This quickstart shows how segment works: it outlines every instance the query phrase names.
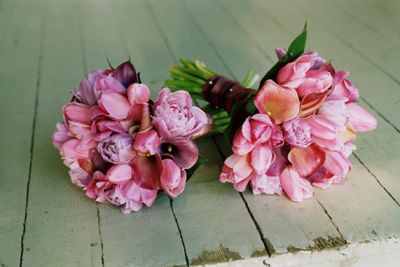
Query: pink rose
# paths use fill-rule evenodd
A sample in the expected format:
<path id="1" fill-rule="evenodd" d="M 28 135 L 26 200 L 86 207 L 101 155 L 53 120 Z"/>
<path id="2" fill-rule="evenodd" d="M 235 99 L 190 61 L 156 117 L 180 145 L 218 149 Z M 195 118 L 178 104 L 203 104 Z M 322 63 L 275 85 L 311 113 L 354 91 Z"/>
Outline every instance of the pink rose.
<path id="1" fill-rule="evenodd" d="M 175 136 L 190 137 L 203 129 L 204 125 L 208 120 L 204 112 L 197 107 L 193 107 L 191 98 L 188 92 L 184 91 L 179 91 L 171 93 L 169 88 L 165 87 L 159 94 L 153 106 L 153 112 L 152 123 L 157 130 L 160 136 L 165 137 L 177 137 Z"/>

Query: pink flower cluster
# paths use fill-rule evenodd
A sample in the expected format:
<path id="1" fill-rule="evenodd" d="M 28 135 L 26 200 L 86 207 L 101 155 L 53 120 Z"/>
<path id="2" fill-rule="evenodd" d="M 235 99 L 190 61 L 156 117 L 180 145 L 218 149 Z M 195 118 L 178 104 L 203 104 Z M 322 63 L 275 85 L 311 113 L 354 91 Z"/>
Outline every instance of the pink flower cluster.
<path id="1" fill-rule="evenodd" d="M 80 85 L 76 88 L 72 101 L 63 106 L 64 122 L 58 124 L 52 137 L 54 145 L 59 149 L 65 164 L 71 169 L 69 173 L 74 184 L 84 188 L 88 197 L 102 203 L 111 203 L 121 207 L 122 212 L 127 213 L 139 210 L 143 204 L 150 207 L 161 189 L 170 196 L 176 198 L 184 189 L 187 177 L 185 170 L 194 166 L 198 158 L 197 146 L 188 138 L 202 130 L 207 118 L 204 112 L 196 107 L 192 107 L 190 95 L 183 91 L 172 93 L 167 87 L 161 91 L 153 105 L 150 104 L 150 92 L 146 85 L 140 83 L 133 65 L 129 61 L 120 65 L 114 70 L 94 71 L 81 81 Z"/>
<path id="2" fill-rule="evenodd" d="M 235 190 L 244 191 L 249 182 L 255 194 L 281 194 L 283 190 L 292 201 L 299 202 L 304 198 L 310 198 L 313 193 L 312 185 L 324 189 L 331 187 L 332 183 L 339 183 L 353 167 L 348 159 L 355 147 L 351 142 L 355 140 L 357 131 L 368 131 L 374 129 L 377 123 L 374 117 L 354 102 L 359 97 L 358 90 L 345 78 L 350 73 L 343 71 L 335 71 L 331 64 L 319 57 L 315 51 L 310 51 L 300 56 L 293 62 L 287 64 L 279 70 L 276 81 L 267 80 L 256 94 L 254 101 L 259 113 L 249 116 L 234 136 L 232 149 L 234 153 L 226 159 L 225 164 L 220 175 L 220 181 L 234 183 Z M 284 57 L 285 52 L 277 49 L 278 58 Z"/>

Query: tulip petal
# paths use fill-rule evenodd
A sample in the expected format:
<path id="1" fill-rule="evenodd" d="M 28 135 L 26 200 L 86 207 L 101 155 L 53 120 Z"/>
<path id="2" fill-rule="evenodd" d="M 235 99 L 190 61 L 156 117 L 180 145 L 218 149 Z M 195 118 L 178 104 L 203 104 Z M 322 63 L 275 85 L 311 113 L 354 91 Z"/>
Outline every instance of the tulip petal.
<path id="1" fill-rule="evenodd" d="M 324 163 L 323 166 L 327 171 L 336 176 L 340 177 L 344 177 L 352 168 L 352 167 L 351 163 L 343 153 L 331 151 L 326 151 L 325 154 L 326 154 L 326 158 Z"/>
<path id="2" fill-rule="evenodd" d="M 301 178 L 297 172 L 291 167 L 293 166 L 288 165 L 279 176 L 281 185 L 284 191 L 291 200 L 295 202 L 301 202 L 303 198 L 308 198 L 312 197 L 313 190 L 309 182 L 305 179 Z"/>
<path id="3" fill-rule="evenodd" d="M 122 95 L 111 90 L 107 90 L 109 91 L 104 92 L 98 102 L 102 101 L 101 102 L 101 106 L 107 111 L 109 115 L 107 116 L 115 120 L 122 120 L 126 118 L 130 109 L 130 105 L 126 97 Z"/>
<path id="4" fill-rule="evenodd" d="M 349 113 L 349 122 L 353 127 L 356 132 L 361 132 L 368 131 L 372 130 L 376 128 L 377 122 L 375 118 L 369 113 L 367 111 L 357 104 L 353 103 L 348 103 L 347 106 Z"/>
<path id="5" fill-rule="evenodd" d="M 315 114 L 316 110 L 322 105 L 326 98 L 329 92 L 329 90 L 326 91 L 322 93 L 312 93 L 305 95 L 301 102 L 300 108 L 300 112 L 298 116 L 302 118 L 306 118 L 310 116 Z"/>
<path id="6" fill-rule="evenodd" d="M 126 95 L 126 90 L 124 86 L 117 80 L 110 76 L 102 76 L 97 79 L 94 84 L 95 91 L 96 91 L 99 98 L 101 97 L 103 93 L 110 90 L 122 95 Z"/>
<path id="7" fill-rule="evenodd" d="M 257 108 L 262 114 L 267 114 L 274 119 L 276 124 L 279 124 L 285 121 L 292 119 L 298 115 L 300 110 L 300 101 L 295 89 L 283 87 L 277 84 L 271 80 L 267 80 L 264 84 L 259 90 L 256 95 L 254 101 Z"/>
<path id="8" fill-rule="evenodd" d="M 305 177 L 310 175 L 315 172 L 318 168 L 324 164 L 325 160 L 325 152 L 322 151 L 315 146 L 311 145 L 307 147 L 302 149 L 292 148 L 288 156 L 289 161 L 293 164 L 293 168 L 301 177 Z"/>
<path id="9" fill-rule="evenodd" d="M 144 84 L 134 83 L 129 86 L 127 90 L 127 94 L 130 104 L 132 105 L 135 103 L 140 104 L 149 102 L 150 98 L 150 91 L 146 85 Z"/>
<path id="10" fill-rule="evenodd" d="M 251 155 L 251 164 L 256 172 L 259 174 L 263 174 L 264 173 L 268 170 L 272 163 L 275 159 L 275 155 L 270 148 L 266 146 L 258 145 L 252 150 Z"/>
<path id="11" fill-rule="evenodd" d="M 108 180 L 114 184 L 123 184 L 130 180 L 132 177 L 132 169 L 129 165 L 125 164 L 115 164 L 108 170 L 106 176 L 107 180 Z"/>

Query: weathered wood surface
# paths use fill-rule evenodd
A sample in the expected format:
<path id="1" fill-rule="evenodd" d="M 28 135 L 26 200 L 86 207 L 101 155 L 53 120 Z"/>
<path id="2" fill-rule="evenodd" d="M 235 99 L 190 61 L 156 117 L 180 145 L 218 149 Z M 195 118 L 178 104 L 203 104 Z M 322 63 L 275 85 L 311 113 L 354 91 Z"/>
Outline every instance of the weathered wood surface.
<path id="1" fill-rule="evenodd" d="M 238 0 L 137 0 L 57 1 L 1 0 L 0 5 L 0 111 L 0 266 L 182 266 L 205 265 L 234 266 L 400 266 L 400 90 L 399 67 L 400 37 L 398 29 L 400 6 L 396 1 L 369 0 L 365 1 L 307 0 L 292 1 Z M 149 86 L 154 100 L 168 74 L 168 68 L 181 57 L 203 60 L 211 69 L 241 81 L 250 67 L 261 75 L 275 63 L 274 47 L 285 48 L 301 29 L 307 18 L 309 30 L 307 48 L 317 50 L 325 59 L 332 59 L 336 69 L 351 71 L 350 79 L 359 89 L 362 97 L 359 103 L 378 119 L 378 127 L 374 132 L 360 133 L 356 141 L 357 149 L 351 158 L 353 170 L 344 181 L 326 190 L 314 189 L 314 198 L 293 204 L 286 196 L 255 196 L 248 190 L 243 193 L 236 192 L 231 184 L 220 184 L 218 178 L 224 158 L 231 153 L 222 136 L 209 137 L 196 141 L 201 154 L 209 159 L 189 181 L 183 194 L 172 201 L 164 194 L 160 195 L 152 207 L 127 215 L 122 214 L 118 207 L 96 203 L 70 182 L 68 173 L 51 141 L 56 122 L 62 120 L 61 106 L 71 99 L 68 90 L 74 90 L 81 78 L 93 69 L 107 68 L 106 55 L 114 66 L 130 58 L 141 74 L 142 81 Z"/>

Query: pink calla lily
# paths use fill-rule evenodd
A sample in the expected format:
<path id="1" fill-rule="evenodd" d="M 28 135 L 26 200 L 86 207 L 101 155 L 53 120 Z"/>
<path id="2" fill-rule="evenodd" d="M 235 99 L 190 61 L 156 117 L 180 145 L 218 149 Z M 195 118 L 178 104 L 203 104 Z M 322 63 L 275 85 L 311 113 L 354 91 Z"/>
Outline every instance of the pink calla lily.
<path id="1" fill-rule="evenodd" d="M 133 158 L 129 164 L 132 168 L 133 179 L 137 185 L 142 188 L 151 190 L 160 189 L 160 176 L 163 170 L 163 164 L 160 156 L 157 152 L 155 155 L 149 156 L 144 155 L 144 156 L 138 154 Z"/>
<path id="2" fill-rule="evenodd" d="M 300 103 L 299 98 L 294 88 L 283 87 L 277 84 L 271 80 L 267 80 L 264 84 L 259 90 L 256 95 L 254 101 L 257 108 L 262 114 L 267 114 L 274 119 L 276 124 L 279 124 L 285 121 L 295 118 L 299 114 L 300 108 Z"/>
<path id="3" fill-rule="evenodd" d="M 198 150 L 196 145 L 191 141 L 186 138 L 182 137 L 160 137 L 160 144 L 157 149 L 157 153 L 164 157 L 172 158 L 179 168 L 180 167 L 184 169 L 188 169 L 194 166 L 197 161 L 198 157 Z"/>

